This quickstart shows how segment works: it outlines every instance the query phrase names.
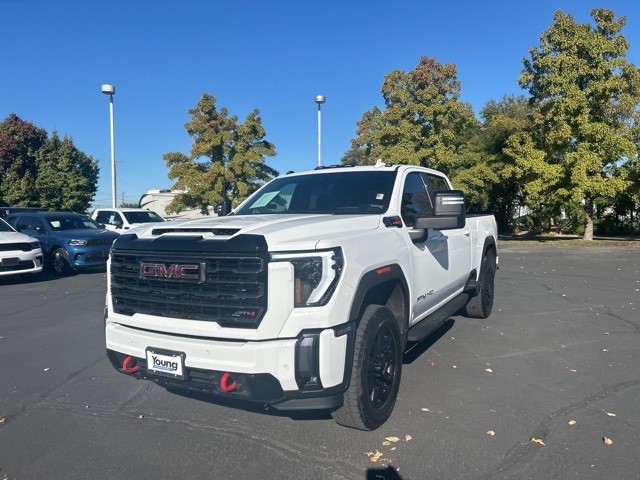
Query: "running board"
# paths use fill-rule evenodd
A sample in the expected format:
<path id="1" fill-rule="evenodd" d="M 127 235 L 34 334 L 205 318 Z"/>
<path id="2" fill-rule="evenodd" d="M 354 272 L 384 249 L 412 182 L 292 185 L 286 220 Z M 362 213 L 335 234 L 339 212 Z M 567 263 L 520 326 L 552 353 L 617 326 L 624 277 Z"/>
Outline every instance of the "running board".
<path id="1" fill-rule="evenodd" d="M 465 306 L 469 299 L 469 295 L 466 293 L 462 293 L 409 329 L 407 339 L 410 341 L 419 341 L 428 335 L 445 322 L 455 313 L 460 309 Z"/>

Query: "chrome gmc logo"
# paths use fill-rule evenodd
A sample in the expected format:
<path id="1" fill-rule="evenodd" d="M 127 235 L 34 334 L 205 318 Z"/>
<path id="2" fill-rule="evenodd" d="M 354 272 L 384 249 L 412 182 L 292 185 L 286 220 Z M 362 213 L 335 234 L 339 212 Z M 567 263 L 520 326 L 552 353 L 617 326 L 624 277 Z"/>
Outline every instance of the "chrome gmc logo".
<path id="1" fill-rule="evenodd" d="M 158 278 L 175 279 L 193 281 L 204 281 L 204 273 L 205 271 L 204 264 L 171 264 L 148 262 L 140 262 L 139 273 L 141 277 L 150 278 Z"/>

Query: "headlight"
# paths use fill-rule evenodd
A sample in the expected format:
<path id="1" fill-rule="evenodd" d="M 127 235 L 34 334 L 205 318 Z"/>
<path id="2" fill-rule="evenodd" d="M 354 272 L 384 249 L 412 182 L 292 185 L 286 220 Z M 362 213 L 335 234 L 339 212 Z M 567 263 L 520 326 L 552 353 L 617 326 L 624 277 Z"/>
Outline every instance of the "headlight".
<path id="1" fill-rule="evenodd" d="M 87 244 L 87 240 L 73 239 L 71 239 L 67 242 L 72 246 L 86 246 Z"/>
<path id="2" fill-rule="evenodd" d="M 326 304 L 334 291 L 341 273 L 343 262 L 342 253 L 340 249 L 323 251 L 286 254 L 273 254 L 272 261 L 286 261 L 292 264 L 294 268 L 294 307 L 322 306 Z"/>

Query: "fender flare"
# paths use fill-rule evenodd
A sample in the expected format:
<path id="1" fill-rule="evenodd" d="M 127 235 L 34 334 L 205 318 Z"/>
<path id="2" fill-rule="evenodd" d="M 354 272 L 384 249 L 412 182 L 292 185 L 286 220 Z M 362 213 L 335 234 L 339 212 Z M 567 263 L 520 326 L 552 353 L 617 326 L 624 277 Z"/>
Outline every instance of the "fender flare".
<path id="1" fill-rule="evenodd" d="M 493 250 L 496 261 L 498 257 L 496 239 L 491 235 L 487 237 L 486 236 L 483 247 L 483 251 L 481 263 L 481 270 L 480 274 L 482 274 L 482 271 L 485 264 L 485 260 L 487 256 L 488 250 Z"/>
<path id="2" fill-rule="evenodd" d="M 399 265 L 395 264 L 390 264 L 366 272 L 361 278 L 356 289 L 351 306 L 348 319 L 348 338 L 346 350 L 345 367 L 343 382 L 343 386 L 346 391 L 350 382 L 355 346 L 355 333 L 358 327 L 361 314 L 368 305 L 365 301 L 368 293 L 377 287 L 382 287 L 385 283 L 394 282 L 400 286 L 402 297 L 404 304 L 404 318 L 401 319 L 402 323 L 401 328 L 403 349 L 405 345 L 408 333 L 408 327 L 410 306 L 409 301 L 410 297 L 408 284 L 403 271 Z"/>
<path id="3" fill-rule="evenodd" d="M 406 306 L 405 313 L 401 330 L 404 333 L 408 324 L 409 310 L 409 289 L 407 280 L 401 267 L 397 264 L 390 264 L 366 272 L 361 278 L 356 289 L 353 299 L 349 315 L 349 322 L 355 322 L 356 326 L 358 325 L 360 316 L 363 310 L 368 305 L 364 305 L 367 294 L 374 288 L 390 282 L 395 281 L 400 285 L 404 301 Z"/>

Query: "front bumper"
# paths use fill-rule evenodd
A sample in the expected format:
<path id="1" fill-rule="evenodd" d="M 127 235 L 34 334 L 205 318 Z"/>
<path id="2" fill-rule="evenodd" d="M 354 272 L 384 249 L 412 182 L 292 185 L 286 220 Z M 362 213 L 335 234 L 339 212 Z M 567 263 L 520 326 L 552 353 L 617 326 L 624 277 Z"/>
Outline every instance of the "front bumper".
<path id="1" fill-rule="evenodd" d="M 39 249 L 28 252 L 20 251 L 4 251 L 0 257 L 0 276 L 4 276 L 20 274 L 33 274 L 41 272 L 43 269 L 43 255 L 40 249 Z"/>
<path id="2" fill-rule="evenodd" d="M 69 248 L 67 252 L 69 264 L 75 269 L 80 268 L 105 266 L 109 256 L 110 246 L 97 246 L 95 247 Z"/>
<path id="3" fill-rule="evenodd" d="M 337 328 L 302 333 L 298 338 L 263 341 L 234 341 L 196 337 L 176 336 L 134 328 L 108 321 L 106 325 L 107 354 L 115 369 L 140 379 L 151 380 L 165 387 L 209 393 L 216 397 L 243 400 L 268 404 L 282 410 L 327 409 L 338 407 L 342 402 L 342 395 L 348 385 L 349 376 L 345 374 L 347 353 L 353 346 L 354 328 L 348 324 Z M 184 380 L 158 375 L 147 368 L 146 349 L 184 353 Z M 313 336 L 317 343 L 311 354 L 300 346 L 304 338 Z M 303 381 L 310 376 L 317 376 L 318 381 L 309 385 Z M 228 388 L 230 384 L 236 384 L 233 389 Z"/>

